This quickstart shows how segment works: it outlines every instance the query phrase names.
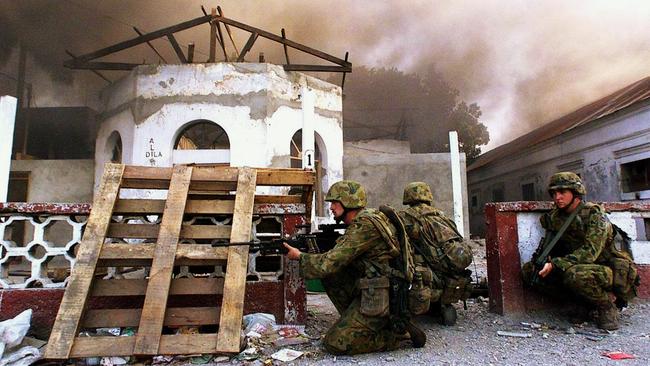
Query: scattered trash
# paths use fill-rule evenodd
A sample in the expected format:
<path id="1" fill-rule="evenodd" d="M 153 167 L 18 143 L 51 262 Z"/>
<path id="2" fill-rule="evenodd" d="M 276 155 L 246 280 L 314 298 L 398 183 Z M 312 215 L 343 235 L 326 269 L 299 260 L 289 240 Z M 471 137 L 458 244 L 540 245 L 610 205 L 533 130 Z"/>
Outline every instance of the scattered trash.
<path id="1" fill-rule="evenodd" d="M 572 327 L 570 327 L 566 329 L 565 333 L 568 334 L 575 334 L 576 332 L 574 328 Z"/>
<path id="2" fill-rule="evenodd" d="M 173 361 L 174 357 L 172 356 L 162 356 L 158 355 L 160 356 L 154 356 L 152 362 L 153 360 L 153 364 L 165 364 L 170 362 Z"/>
<path id="3" fill-rule="evenodd" d="M 253 338 L 261 338 L 262 336 L 262 335 L 254 331 L 251 331 L 246 334 L 246 337 Z"/>
<path id="4" fill-rule="evenodd" d="M 524 338 L 528 338 L 532 337 L 532 333 L 526 332 L 520 332 L 502 331 L 497 331 L 497 335 L 502 336 L 513 337 Z"/>
<path id="5" fill-rule="evenodd" d="M 227 362 L 231 359 L 229 357 L 225 356 L 217 356 L 219 357 L 215 357 L 212 361 L 215 363 L 220 363 Z"/>
<path id="6" fill-rule="evenodd" d="M 541 329 L 542 325 L 537 323 L 531 322 L 532 323 L 525 322 L 521 322 L 521 326 L 522 325 L 529 328 L 534 329 Z"/>
<path id="7" fill-rule="evenodd" d="M 309 342 L 309 338 L 305 332 L 305 327 L 297 325 L 274 325 L 273 329 L 279 337 L 273 340 L 273 344 L 276 346 L 281 347 L 292 345 L 303 344 Z"/>
<path id="8" fill-rule="evenodd" d="M 38 348 L 31 345 L 23 345 L 22 343 L 29 329 L 31 321 L 32 311 L 33 310 L 29 309 L 22 312 L 13 318 L 0 322 L 0 365 L 7 366 L 24 366 L 29 365 L 38 360 L 43 356 Z"/>
<path id="9" fill-rule="evenodd" d="M 395 357 L 389 356 L 390 357 L 386 357 L 384 360 L 387 362 L 392 362 L 396 360 Z"/>
<path id="10" fill-rule="evenodd" d="M 243 316 L 244 333 L 247 334 L 252 331 L 259 334 L 263 334 L 273 327 L 276 323 L 275 316 L 271 314 L 265 313 L 255 313 Z"/>
<path id="11" fill-rule="evenodd" d="M 256 360 L 260 356 L 256 347 L 252 346 L 250 346 L 234 357 L 236 360 L 243 361 L 249 361 Z"/>
<path id="12" fill-rule="evenodd" d="M 128 358 L 126 358 L 113 356 L 111 357 L 102 357 L 100 361 L 100 365 L 105 366 L 124 365 L 128 363 Z"/>
<path id="13" fill-rule="evenodd" d="M 121 328 L 117 327 L 118 328 L 97 328 L 95 332 L 96 332 L 97 335 L 104 336 L 120 336 L 121 334 Z"/>
<path id="14" fill-rule="evenodd" d="M 608 352 L 602 353 L 602 356 L 604 356 L 609 358 L 613 360 L 634 359 L 636 358 L 634 355 L 626 353 L 619 351 L 611 351 L 613 352 Z"/>
<path id="15" fill-rule="evenodd" d="M 206 355 L 196 356 L 191 358 L 190 361 L 191 364 L 200 365 L 209 363 L 212 359 L 213 356 L 209 354 L 204 354 Z"/>
<path id="16" fill-rule="evenodd" d="M 285 348 L 271 355 L 272 358 L 281 361 L 285 362 L 289 362 L 294 360 L 303 355 L 303 352 Z"/>
<path id="17" fill-rule="evenodd" d="M 549 333 L 543 333 L 542 336 L 542 338 L 547 339 L 549 338 Z"/>

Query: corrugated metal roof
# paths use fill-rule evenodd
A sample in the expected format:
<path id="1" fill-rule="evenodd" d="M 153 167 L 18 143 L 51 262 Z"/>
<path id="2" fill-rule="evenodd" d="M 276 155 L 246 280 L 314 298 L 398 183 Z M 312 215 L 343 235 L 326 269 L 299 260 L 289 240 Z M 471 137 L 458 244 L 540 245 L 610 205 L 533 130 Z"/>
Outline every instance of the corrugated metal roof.
<path id="1" fill-rule="evenodd" d="M 578 109 L 564 116 L 550 122 L 506 144 L 500 146 L 479 156 L 476 161 L 468 167 L 468 171 L 476 169 L 516 153 L 522 150 L 557 136 L 574 128 L 584 125 L 609 115 L 632 105 L 650 98 L 650 77 L 646 77 L 605 97 Z"/>

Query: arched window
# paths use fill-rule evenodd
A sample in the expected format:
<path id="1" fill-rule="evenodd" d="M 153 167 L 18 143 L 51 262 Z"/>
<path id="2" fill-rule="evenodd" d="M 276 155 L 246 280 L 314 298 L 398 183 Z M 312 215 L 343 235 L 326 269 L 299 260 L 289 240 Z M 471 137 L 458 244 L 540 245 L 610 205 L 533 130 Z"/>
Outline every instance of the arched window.
<path id="1" fill-rule="evenodd" d="M 121 137 L 118 131 L 113 131 L 109 137 L 107 141 L 106 148 L 106 154 L 110 162 L 115 163 L 122 163 L 122 153 L 123 149 Z"/>
<path id="2" fill-rule="evenodd" d="M 173 163 L 197 163 L 226 164 L 230 162 L 230 144 L 228 136 L 225 130 L 217 124 L 208 120 L 197 120 L 189 123 L 184 126 L 177 135 L 174 145 L 173 158 Z"/>
<path id="3" fill-rule="evenodd" d="M 216 149 L 229 149 L 230 145 L 228 137 L 224 129 L 215 123 L 207 120 L 200 120 L 198 121 L 192 122 L 184 128 L 178 136 L 174 145 L 174 149 L 181 150 L 193 150 Z"/>

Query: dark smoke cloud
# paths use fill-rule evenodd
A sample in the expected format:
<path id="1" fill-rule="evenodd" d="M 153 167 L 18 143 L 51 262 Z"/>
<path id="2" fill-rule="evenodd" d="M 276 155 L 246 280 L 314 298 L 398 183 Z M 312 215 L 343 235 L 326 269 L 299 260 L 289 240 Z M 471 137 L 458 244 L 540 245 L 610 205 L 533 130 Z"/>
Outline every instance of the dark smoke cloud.
<path id="1" fill-rule="evenodd" d="M 512 0 L 454 1 L 318 1 L 284 0 L 180 1 L 64 0 L 54 1 L 20 0 L 0 0 L 0 62 L 4 62 L 4 72 L 15 72 L 16 52 L 9 53 L 20 39 L 27 44 L 35 64 L 57 81 L 73 82 L 73 91 L 86 91 L 88 83 L 78 84 L 79 74 L 101 87 L 105 83 L 86 71 L 69 71 L 60 67 L 65 57 L 64 49 L 83 54 L 135 36 L 131 24 L 150 31 L 200 16 L 200 4 L 208 8 L 221 4 L 226 16 L 278 34 L 284 26 L 289 38 L 342 58 L 346 51 L 350 51 L 350 60 L 355 66 L 396 67 L 405 72 L 423 72 L 431 63 L 458 90 L 465 101 L 478 103 L 483 111 L 483 121 L 490 128 L 491 148 L 591 101 L 650 74 L 650 1 L 579 0 L 575 1 L 546 0 L 537 2 Z M 198 60 L 207 58 L 207 26 L 177 34 L 181 45 L 196 42 Z M 107 59 L 128 62 L 157 62 L 155 55 L 145 45 Z M 254 60 L 260 50 L 265 53 L 267 61 L 281 63 L 284 57 L 280 45 L 259 40 L 248 59 Z M 168 60 L 175 60 L 174 53 L 164 39 L 154 42 Z M 312 58 L 292 52 L 292 62 L 313 62 Z M 240 49 L 245 43 L 248 33 L 237 31 L 235 37 Z M 53 104 L 61 93 L 54 92 L 46 98 Z M 107 72 L 110 77 L 117 78 L 121 74 Z"/>

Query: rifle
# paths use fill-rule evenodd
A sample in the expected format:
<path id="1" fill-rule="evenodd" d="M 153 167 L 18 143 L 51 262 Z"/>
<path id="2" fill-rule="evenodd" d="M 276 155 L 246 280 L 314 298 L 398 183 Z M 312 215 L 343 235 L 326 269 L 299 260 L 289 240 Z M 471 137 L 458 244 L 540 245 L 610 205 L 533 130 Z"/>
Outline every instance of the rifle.
<path id="1" fill-rule="evenodd" d="M 531 284 L 538 284 L 541 280 L 539 276 L 539 272 L 548 261 L 550 253 L 566 230 L 571 223 L 582 209 L 585 205 L 581 201 L 577 208 L 573 211 L 560 228 L 558 232 L 551 239 L 550 232 L 548 230 L 541 246 L 538 250 L 542 249 L 535 261 L 533 276 L 531 280 Z"/>
<path id="2" fill-rule="evenodd" d="M 309 225 L 299 225 L 300 232 L 292 236 L 267 240 L 258 240 L 247 242 L 214 241 L 211 245 L 212 247 L 249 246 L 249 250 L 254 252 L 259 251 L 261 255 L 271 255 L 286 254 L 287 251 L 283 244 L 285 242 L 301 251 L 311 253 L 323 253 L 329 251 L 335 246 L 335 242 L 338 237 L 342 235 L 336 230 L 340 229 L 344 229 L 348 226 L 344 224 L 319 224 L 319 231 L 309 233 L 305 233 Z"/>

